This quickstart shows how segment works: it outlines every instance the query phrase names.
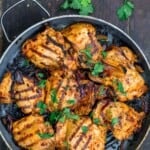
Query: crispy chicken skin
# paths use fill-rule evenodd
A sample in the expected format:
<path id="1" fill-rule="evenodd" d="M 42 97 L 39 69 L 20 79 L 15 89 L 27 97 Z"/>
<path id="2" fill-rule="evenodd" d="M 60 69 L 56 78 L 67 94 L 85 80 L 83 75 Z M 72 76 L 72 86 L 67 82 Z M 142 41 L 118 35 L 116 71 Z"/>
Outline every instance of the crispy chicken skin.
<path id="1" fill-rule="evenodd" d="M 5 74 L 0 84 L 0 104 L 4 103 L 7 104 L 12 103 L 10 91 L 11 91 L 12 81 L 11 74 L 12 73 L 9 72 L 5 73 Z"/>
<path id="2" fill-rule="evenodd" d="M 13 94 L 12 96 L 19 108 L 21 108 L 22 112 L 26 114 L 30 113 L 36 110 L 36 104 L 40 101 L 44 101 L 45 93 L 44 94 L 44 89 L 42 89 L 35 85 L 35 84 L 32 79 L 26 78 L 28 77 L 23 77 L 23 83 L 14 83 L 13 87 L 12 91 L 13 89 Z"/>
<path id="3" fill-rule="evenodd" d="M 92 62 L 98 62 L 101 57 L 100 53 L 102 50 L 102 48 L 100 44 L 97 40 L 96 36 L 96 32 L 95 28 L 91 24 L 85 23 L 77 23 L 72 25 L 62 30 L 62 33 L 65 38 L 70 42 L 75 52 L 74 57 L 76 60 L 77 58 L 80 63 L 78 64 L 81 65 L 83 67 L 87 67 L 85 63 L 86 63 L 88 58 L 87 57 L 85 54 L 86 52 L 84 51 L 88 51 L 88 54 L 89 52 L 91 56 L 90 60 L 94 61 Z"/>
<path id="4" fill-rule="evenodd" d="M 60 110 L 64 108 L 68 107 L 75 111 L 78 114 L 82 115 L 86 115 L 90 112 L 95 101 L 95 97 L 94 84 L 88 80 L 79 80 L 75 77 L 77 76 L 71 72 L 64 73 L 64 72 L 59 70 L 57 71 L 53 71 L 52 75 L 51 76 L 47 81 L 46 86 L 46 104 L 47 104 L 50 111 L 58 110 L 59 109 Z M 69 101 L 74 101 L 73 103 L 69 103 Z"/>
<path id="5" fill-rule="evenodd" d="M 97 106 L 93 112 L 93 115 L 95 118 L 99 118 L 101 123 L 102 124 L 108 127 L 112 132 L 115 138 L 119 140 L 123 140 L 127 139 L 135 132 L 140 128 L 141 128 L 142 121 L 145 115 L 144 112 L 139 112 L 141 113 L 136 112 L 134 109 L 127 105 L 121 102 L 112 102 L 105 100 L 100 102 L 99 102 Z M 116 121 L 113 121 L 114 120 Z"/>
<path id="6" fill-rule="evenodd" d="M 53 28 L 49 27 L 46 27 L 48 28 L 44 31 L 38 34 L 35 38 L 27 40 L 24 44 L 22 48 L 22 51 L 25 56 L 33 63 L 40 68 L 43 68 L 51 70 L 58 68 L 60 68 L 63 63 L 64 54 L 66 50 L 68 47 L 68 45 L 66 44 L 62 35 L 59 31 L 55 31 Z"/>
<path id="7" fill-rule="evenodd" d="M 71 121 L 66 121 L 63 125 L 62 123 L 58 123 L 56 133 L 56 144 L 61 150 L 64 149 L 64 145 L 60 145 L 60 141 L 64 141 L 61 143 L 67 143 L 68 146 L 70 150 L 104 150 L 105 143 L 106 139 L 106 128 L 101 126 L 96 126 L 98 125 L 93 124 L 90 118 L 83 117 L 78 121 L 75 122 Z M 87 129 L 87 131 L 85 133 L 83 129 L 85 126 Z M 61 137 L 60 135 L 61 133 Z"/>
<path id="8" fill-rule="evenodd" d="M 18 144 L 20 146 L 28 150 L 53 150 L 55 149 L 54 144 L 54 138 L 53 136 L 48 138 L 43 138 L 39 135 L 45 134 L 49 134 L 53 135 L 55 133 L 50 125 L 45 123 L 43 117 L 38 115 L 30 115 L 28 116 L 23 118 L 13 123 L 13 128 L 12 132 L 15 140 Z"/>

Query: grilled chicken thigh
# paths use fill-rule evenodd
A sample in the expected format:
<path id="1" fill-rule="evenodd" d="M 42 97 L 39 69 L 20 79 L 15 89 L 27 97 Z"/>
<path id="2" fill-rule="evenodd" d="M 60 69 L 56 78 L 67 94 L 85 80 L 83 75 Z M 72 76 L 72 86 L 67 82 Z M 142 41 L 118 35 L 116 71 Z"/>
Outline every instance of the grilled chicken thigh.
<path id="1" fill-rule="evenodd" d="M 106 137 L 106 128 L 101 126 L 98 126 L 92 123 L 91 119 L 87 118 L 81 118 L 80 120 L 75 122 L 71 121 L 66 121 L 63 125 L 62 123 L 58 123 L 56 130 L 56 144 L 58 147 L 58 149 L 64 149 L 67 145 L 70 150 L 104 150 Z M 62 144 L 63 143 L 65 144 Z"/>
<path id="2" fill-rule="evenodd" d="M 48 27 L 46 30 L 38 34 L 35 38 L 27 40 L 24 44 L 22 48 L 22 51 L 25 56 L 33 63 L 40 68 L 43 68 L 51 70 L 58 68 L 60 68 L 63 63 L 64 54 L 69 45 L 66 44 L 62 35 L 59 31 L 56 31 L 52 28 Z"/>
<path id="3" fill-rule="evenodd" d="M 115 138 L 116 138 L 119 140 L 123 140 L 127 139 L 135 132 L 141 127 L 141 124 L 144 117 L 144 112 L 139 112 L 141 113 L 136 112 L 134 109 L 127 105 L 121 102 L 112 102 L 105 100 L 107 101 L 103 101 L 99 102 L 93 113 L 94 118 L 99 118 L 102 125 L 104 125 L 108 127 L 112 132 Z"/>
<path id="4" fill-rule="evenodd" d="M 45 93 L 44 94 L 44 89 L 40 88 L 34 84 L 33 80 L 32 80 L 26 77 L 23 77 L 23 83 L 14 83 L 13 87 L 12 91 L 13 89 L 13 98 L 18 106 L 20 109 L 21 107 L 22 112 L 24 112 L 26 114 L 30 113 L 34 111 L 35 111 L 36 107 L 36 104 L 40 101 L 44 101 Z"/>
<path id="5" fill-rule="evenodd" d="M 54 137 L 54 132 L 51 126 L 50 125 L 45 123 L 43 117 L 38 115 L 30 115 L 26 117 L 25 117 L 20 120 L 17 121 L 13 123 L 13 128 L 12 132 L 15 140 L 18 144 L 20 146 L 25 149 L 30 150 L 53 150 L 55 149 L 54 140 L 53 135 Z"/>
<path id="6" fill-rule="evenodd" d="M 97 41 L 96 36 L 96 32 L 95 28 L 91 24 L 85 23 L 77 23 L 72 25 L 62 30 L 62 33 L 65 38 L 70 42 L 74 50 L 75 51 L 71 54 L 75 57 L 73 58 L 79 61 L 79 66 L 80 64 L 82 68 L 83 67 L 87 68 L 87 62 L 89 61 L 93 63 L 93 62 L 97 62 L 100 60 L 101 56 L 100 54 L 102 50 L 102 48 L 99 42 Z"/>
<path id="7" fill-rule="evenodd" d="M 11 76 L 12 76 L 10 72 L 9 72 L 5 73 L 5 74 L 0 84 L 0 103 L 4 103 L 9 104 L 7 103 L 12 103 L 10 91 L 11 91 L 12 81 Z"/>
<path id="8" fill-rule="evenodd" d="M 94 88 L 94 84 L 88 80 L 78 80 L 75 75 L 71 72 L 67 72 L 65 75 L 63 71 L 57 70 L 59 71 L 53 71 L 53 73 L 49 79 L 47 80 L 46 87 L 46 104 L 47 104 L 50 111 L 56 110 L 58 109 L 60 110 L 64 108 L 68 107 L 75 111 L 76 111 L 76 113 L 83 115 L 82 114 L 86 115 L 90 112 L 95 101 L 94 92 L 95 94 Z"/>
<path id="9" fill-rule="evenodd" d="M 107 54 L 106 56 L 103 60 L 105 63 L 115 67 L 119 67 L 121 66 L 125 67 L 132 66 L 136 61 L 137 63 L 137 58 L 135 54 L 133 54 L 133 52 L 127 47 L 119 47 L 113 46 L 108 52 L 107 50 Z"/>

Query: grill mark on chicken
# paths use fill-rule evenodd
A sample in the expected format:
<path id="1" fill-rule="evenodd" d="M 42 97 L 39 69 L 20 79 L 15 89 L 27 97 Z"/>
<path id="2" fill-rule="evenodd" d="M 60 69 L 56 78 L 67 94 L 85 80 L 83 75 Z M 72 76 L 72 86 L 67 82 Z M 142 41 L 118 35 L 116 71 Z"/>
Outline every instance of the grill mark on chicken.
<path id="1" fill-rule="evenodd" d="M 41 93 L 39 94 L 28 97 L 21 98 L 21 97 L 18 99 L 16 99 L 15 97 L 13 98 L 17 101 L 23 100 L 21 101 L 34 100 L 36 98 L 41 97 Z"/>
<path id="2" fill-rule="evenodd" d="M 42 44 L 41 45 L 42 48 L 43 46 L 44 50 L 47 50 L 53 53 L 57 54 L 56 51 L 55 51 L 51 48 L 46 45 Z"/>
<path id="3" fill-rule="evenodd" d="M 34 89 L 35 87 L 36 86 L 33 86 L 29 87 L 25 89 L 17 91 L 14 91 L 13 94 L 24 93 L 22 92 L 27 92 Z"/>
<path id="4" fill-rule="evenodd" d="M 70 142 L 77 133 L 80 129 L 80 128 L 85 121 L 85 119 L 83 119 L 80 123 L 76 129 L 69 138 Z"/>
<path id="5" fill-rule="evenodd" d="M 79 145 L 83 137 L 84 138 L 86 135 L 86 133 L 82 133 L 82 134 L 78 139 L 73 147 L 76 149 Z M 89 129 L 92 125 L 93 124 L 90 124 L 86 127 Z M 80 127 L 81 127 L 81 126 L 80 125 Z"/>
<path id="6" fill-rule="evenodd" d="M 50 43 L 50 42 L 57 46 L 58 47 L 64 52 L 65 51 L 63 45 L 59 43 L 58 43 L 47 34 L 47 42 Z"/>
<path id="7" fill-rule="evenodd" d="M 92 136 L 91 134 L 88 138 L 88 139 L 84 145 L 81 150 L 85 150 L 88 146 L 88 145 L 90 142 L 92 138 Z"/>
<path id="8" fill-rule="evenodd" d="M 53 57 L 45 55 L 40 52 L 35 50 L 36 49 L 31 48 L 32 52 L 33 52 L 40 56 L 41 57 L 48 58 L 46 59 L 51 59 L 55 61 L 55 59 Z"/>
<path id="9" fill-rule="evenodd" d="M 59 100 L 59 106 L 57 107 L 61 108 L 62 106 L 63 101 L 65 100 L 64 97 L 66 93 L 67 92 L 63 89 L 62 95 L 61 96 Z M 70 82 L 69 78 L 67 78 L 67 82 L 65 86 L 68 87 L 68 86 Z"/>

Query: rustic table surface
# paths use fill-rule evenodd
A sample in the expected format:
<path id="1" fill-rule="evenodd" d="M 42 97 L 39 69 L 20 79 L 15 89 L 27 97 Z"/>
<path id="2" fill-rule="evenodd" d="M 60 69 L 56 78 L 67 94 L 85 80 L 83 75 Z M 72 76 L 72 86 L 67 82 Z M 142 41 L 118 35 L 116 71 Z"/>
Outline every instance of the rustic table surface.
<path id="1" fill-rule="evenodd" d="M 133 0 L 133 1 L 135 5 L 135 9 L 134 13 L 132 17 L 126 21 L 123 22 L 119 21 L 116 15 L 116 9 L 120 6 L 123 1 L 124 0 L 92 0 L 94 4 L 95 8 L 95 10 L 92 16 L 103 19 L 114 24 L 115 25 L 119 27 L 131 36 L 139 45 L 140 46 L 150 62 L 150 41 L 149 43 L 150 35 L 150 1 L 148 0 Z M 46 18 L 47 16 L 36 6 L 35 6 L 31 0 L 26 0 L 26 3 L 22 4 L 21 4 L 17 7 L 11 10 L 7 15 L 4 20 L 4 24 L 8 33 L 8 35 L 12 40 L 18 34 L 30 25 L 36 23 L 34 22 L 40 21 L 41 18 Z M 59 6 L 64 1 L 62 0 L 38 0 L 49 12 L 51 16 L 51 17 L 60 15 L 69 14 L 76 14 L 76 12 L 74 11 L 69 10 L 65 11 L 60 10 Z M 0 6 L 2 1 L 1 11 L 3 12 L 7 9 L 14 4 L 20 0 L 0 0 Z M 7 41 L 4 36 L 0 36 L 0 45 L 1 49 L 0 50 L 0 54 L 2 54 L 9 43 Z M 141 148 L 141 150 L 149 150 L 150 148 L 150 133 Z M 7 149 L 2 139 L 0 139 L 0 150 L 7 150 Z M 29 7 L 29 11 L 27 10 L 23 10 L 25 9 L 25 5 Z"/>

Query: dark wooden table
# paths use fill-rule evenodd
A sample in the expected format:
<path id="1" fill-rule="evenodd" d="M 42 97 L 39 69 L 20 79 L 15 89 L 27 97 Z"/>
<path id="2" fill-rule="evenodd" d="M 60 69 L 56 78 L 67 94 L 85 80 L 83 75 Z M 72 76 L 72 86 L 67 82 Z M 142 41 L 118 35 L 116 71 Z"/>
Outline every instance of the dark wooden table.
<path id="1" fill-rule="evenodd" d="M 121 4 L 123 0 L 93 0 L 94 6 L 95 6 L 95 10 L 92 16 L 100 18 L 110 22 L 114 24 L 119 27 L 131 36 L 139 45 L 140 46 L 150 62 L 150 46 L 149 42 L 150 36 L 150 1 L 148 0 L 132 0 L 135 4 L 135 10 L 133 16 L 128 20 L 123 22 L 119 21 L 116 15 L 116 10 Z M 36 7 L 33 6 L 32 12 L 32 16 L 31 14 L 26 15 L 24 11 L 24 6 L 18 6 L 20 7 L 14 9 L 7 17 L 4 22 L 7 30 L 9 34 L 11 37 L 15 36 L 20 32 L 26 28 L 25 23 L 26 22 L 30 22 L 30 24 L 32 20 L 35 22 L 39 19 L 43 17 L 45 18 L 45 14 L 39 11 L 41 10 L 36 10 Z M 77 12 L 68 10 L 66 11 L 60 11 L 59 7 L 63 0 L 38 0 L 49 12 L 51 15 L 51 17 L 60 15 L 69 14 L 77 14 L 75 13 Z M 13 4 L 19 1 L 20 0 L 3 0 L 3 12 L 9 7 Z M 141 148 L 141 150 L 149 150 L 150 148 L 150 133 Z M 5 38 L 3 36 L 3 49 L 0 51 L 1 55 L 4 50 L 8 45 L 8 44 Z M 2 140 L 1 138 L 0 141 L 0 150 L 7 150 L 6 146 L 5 145 Z M 31 0 L 27 0 L 30 2 L 31 4 Z M 41 16 L 39 17 L 37 19 L 37 16 Z"/>

